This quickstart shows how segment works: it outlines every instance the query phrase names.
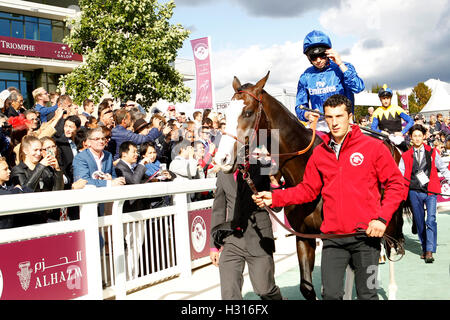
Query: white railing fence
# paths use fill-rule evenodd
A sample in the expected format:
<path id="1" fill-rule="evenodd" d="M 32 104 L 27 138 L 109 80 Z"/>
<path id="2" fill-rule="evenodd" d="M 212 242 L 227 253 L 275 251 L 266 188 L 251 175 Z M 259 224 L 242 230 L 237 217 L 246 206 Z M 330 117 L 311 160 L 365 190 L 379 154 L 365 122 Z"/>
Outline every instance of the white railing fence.
<path id="1" fill-rule="evenodd" d="M 85 257 L 87 281 L 87 294 L 78 298 L 82 299 L 103 299 L 115 296 L 116 299 L 124 299 L 128 291 L 177 275 L 184 277 L 191 276 L 192 268 L 210 262 L 208 257 L 191 261 L 190 229 L 188 219 L 188 211 L 212 207 L 213 199 L 188 203 L 188 194 L 214 190 L 216 179 L 204 179 L 154 183 L 106 188 L 87 187 L 81 190 L 72 190 L 0 196 L 0 216 L 24 213 L 57 208 L 76 206 L 80 206 L 80 220 L 65 221 L 0 230 L 0 245 L 80 231 L 84 231 Z M 123 213 L 123 205 L 126 200 L 161 197 L 171 195 L 174 204 L 165 207 L 127 213 Z M 101 217 L 96 216 L 98 203 L 112 203 L 112 214 Z M 34 272 L 44 269 L 42 260 Z M 45 251 L 53 248 L 44 248 Z M 1 260 L 9 257 L 0 257 Z"/>

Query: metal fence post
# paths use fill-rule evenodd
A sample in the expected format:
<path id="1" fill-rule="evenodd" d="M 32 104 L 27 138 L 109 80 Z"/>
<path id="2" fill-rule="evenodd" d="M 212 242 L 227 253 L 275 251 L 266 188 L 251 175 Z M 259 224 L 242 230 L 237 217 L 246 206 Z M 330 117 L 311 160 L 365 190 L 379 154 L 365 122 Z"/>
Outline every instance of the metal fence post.
<path id="1" fill-rule="evenodd" d="M 113 260 L 114 265 L 115 287 L 115 292 L 116 300 L 126 299 L 126 284 L 125 255 L 124 240 L 123 227 L 122 216 L 124 200 L 121 201 L 114 201 L 112 209 L 113 222 L 112 229 Z"/>
<path id="2" fill-rule="evenodd" d="M 176 194 L 173 196 L 173 200 L 175 207 L 176 212 L 175 217 L 175 235 L 176 243 L 175 245 L 176 249 L 177 263 L 180 270 L 180 277 L 189 277 L 192 275 L 191 260 L 190 243 L 188 215 L 187 200 L 187 193 L 182 193 L 180 194 Z"/>
<path id="3" fill-rule="evenodd" d="M 80 219 L 83 224 L 85 233 L 86 262 L 88 277 L 88 295 L 89 299 L 96 299 L 103 300 L 102 278 L 101 269 L 100 244 L 99 237 L 99 226 L 97 212 L 97 203 L 80 205 Z"/>

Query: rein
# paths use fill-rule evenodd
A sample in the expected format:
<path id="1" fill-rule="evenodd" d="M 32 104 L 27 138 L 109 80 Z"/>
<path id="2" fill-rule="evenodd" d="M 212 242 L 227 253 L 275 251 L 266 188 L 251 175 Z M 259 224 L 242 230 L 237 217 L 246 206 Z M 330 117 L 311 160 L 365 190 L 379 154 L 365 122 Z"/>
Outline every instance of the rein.
<path id="1" fill-rule="evenodd" d="M 282 153 L 276 154 L 268 153 L 267 156 L 295 156 L 303 154 L 309 151 L 313 145 L 315 140 L 316 134 L 316 127 L 318 119 L 316 117 L 311 125 L 312 132 L 313 131 L 311 140 L 309 144 L 305 149 L 294 152 L 286 153 Z M 252 142 L 255 137 L 258 129 L 260 118 L 263 111 L 265 113 L 262 102 L 262 93 L 259 98 L 252 93 L 245 90 L 241 90 L 237 93 L 244 93 L 249 95 L 258 101 L 259 105 L 258 104 L 257 118 L 255 122 L 254 131 L 253 129 L 254 134 L 252 137 Z M 236 140 L 242 143 L 238 138 L 227 133 L 226 134 L 232 137 Z M 267 119 L 267 114 L 266 117 Z"/>

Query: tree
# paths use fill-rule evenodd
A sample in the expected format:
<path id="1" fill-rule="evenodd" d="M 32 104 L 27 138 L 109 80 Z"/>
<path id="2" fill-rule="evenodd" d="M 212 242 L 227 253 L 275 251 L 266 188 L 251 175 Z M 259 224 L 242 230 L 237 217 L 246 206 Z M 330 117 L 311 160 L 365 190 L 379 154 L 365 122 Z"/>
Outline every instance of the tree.
<path id="1" fill-rule="evenodd" d="M 88 96 L 96 102 L 108 91 L 115 98 L 135 100 L 147 109 L 156 101 L 163 99 L 173 102 L 188 101 L 190 89 L 183 85 L 182 75 L 174 67 L 174 63 L 178 49 L 182 47 L 183 41 L 188 37 L 189 31 L 184 29 L 180 24 L 174 25 L 170 24 L 169 20 L 172 16 L 175 5 L 173 1 L 160 5 L 157 0 L 79 0 L 80 13 L 78 17 L 70 19 L 71 33 L 63 40 L 75 52 L 83 55 L 85 61 L 71 72 L 60 79 L 59 85 L 66 87 L 66 92 L 72 96 L 75 102 L 80 104 Z"/>
<path id="2" fill-rule="evenodd" d="M 412 114 L 419 113 L 426 104 L 430 98 L 432 93 L 432 90 L 427 86 L 426 86 L 424 82 L 419 82 L 413 89 L 411 93 L 408 97 L 409 108 L 410 114 Z"/>

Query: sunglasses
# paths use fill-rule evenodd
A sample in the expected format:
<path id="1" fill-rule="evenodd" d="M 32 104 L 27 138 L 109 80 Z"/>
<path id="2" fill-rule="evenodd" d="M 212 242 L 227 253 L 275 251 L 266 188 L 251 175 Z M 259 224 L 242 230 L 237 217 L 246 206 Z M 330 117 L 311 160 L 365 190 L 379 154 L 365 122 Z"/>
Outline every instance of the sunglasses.
<path id="1" fill-rule="evenodd" d="M 315 61 L 317 58 L 326 59 L 327 57 L 327 56 L 325 52 L 318 54 L 311 54 L 310 53 L 309 58 L 311 61 Z"/>

